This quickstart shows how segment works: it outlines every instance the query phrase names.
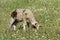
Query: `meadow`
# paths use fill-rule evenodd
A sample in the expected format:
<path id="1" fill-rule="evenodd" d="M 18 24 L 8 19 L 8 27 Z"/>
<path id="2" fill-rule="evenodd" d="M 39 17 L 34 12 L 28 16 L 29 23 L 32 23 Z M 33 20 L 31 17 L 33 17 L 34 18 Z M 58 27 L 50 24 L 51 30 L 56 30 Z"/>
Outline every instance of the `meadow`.
<path id="1" fill-rule="evenodd" d="M 60 40 L 60 13 L 59 15 L 60 11 L 60 0 L 0 0 L 0 40 Z M 26 31 L 24 32 L 25 31 L 21 31 L 23 30 L 21 25 L 23 24 L 19 23 L 18 22 L 16 34 L 13 30 L 13 27 L 10 32 L 5 32 L 7 29 L 9 21 L 11 16 L 10 15 L 13 9 L 17 9 L 15 8 L 19 8 L 30 9 L 33 13 L 35 18 L 40 25 L 41 25 L 43 26 L 38 28 L 40 29 L 36 32 L 34 31 L 35 29 L 31 27 L 27 28 L 29 27 L 26 27 Z"/>

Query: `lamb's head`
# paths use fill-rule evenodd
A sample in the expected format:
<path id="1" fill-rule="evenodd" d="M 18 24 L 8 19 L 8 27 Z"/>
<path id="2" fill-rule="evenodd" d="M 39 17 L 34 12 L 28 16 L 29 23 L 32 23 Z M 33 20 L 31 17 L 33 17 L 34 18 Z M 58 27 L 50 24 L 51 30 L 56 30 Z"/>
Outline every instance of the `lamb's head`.
<path id="1" fill-rule="evenodd" d="M 40 25 L 38 23 L 34 23 L 34 24 L 31 25 L 38 30 Z"/>

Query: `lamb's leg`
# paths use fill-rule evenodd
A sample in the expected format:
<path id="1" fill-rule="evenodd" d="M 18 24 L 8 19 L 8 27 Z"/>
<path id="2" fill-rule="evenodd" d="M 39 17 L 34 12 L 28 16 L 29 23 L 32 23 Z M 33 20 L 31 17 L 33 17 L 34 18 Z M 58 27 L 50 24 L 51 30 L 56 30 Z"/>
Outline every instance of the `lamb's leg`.
<path id="1" fill-rule="evenodd" d="M 27 25 L 26 22 L 26 18 L 23 14 L 23 30 L 25 30 L 25 26 Z"/>
<path id="2" fill-rule="evenodd" d="M 16 31 L 16 26 L 18 22 L 18 20 L 15 20 L 13 24 L 12 24 L 14 28 L 14 31 Z"/>
<path id="3" fill-rule="evenodd" d="M 14 31 L 16 31 L 16 25 L 13 25 Z"/>
<path id="4" fill-rule="evenodd" d="M 9 24 L 8 30 L 10 30 L 10 28 L 11 28 L 13 23 L 14 23 L 15 20 L 12 18 L 11 17 Z"/>
<path id="5" fill-rule="evenodd" d="M 23 20 L 23 30 L 25 30 L 26 24 L 26 20 Z"/>

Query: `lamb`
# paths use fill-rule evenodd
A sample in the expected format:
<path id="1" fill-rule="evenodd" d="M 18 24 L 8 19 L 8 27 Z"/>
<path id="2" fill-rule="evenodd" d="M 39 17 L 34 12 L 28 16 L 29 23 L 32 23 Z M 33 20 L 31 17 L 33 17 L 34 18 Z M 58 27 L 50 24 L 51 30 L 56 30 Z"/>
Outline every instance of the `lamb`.
<path id="1" fill-rule="evenodd" d="M 16 25 L 18 22 L 22 22 L 23 24 L 23 30 L 25 30 L 26 25 L 29 26 L 29 24 L 30 24 L 37 29 L 39 28 L 39 24 L 38 23 L 35 19 L 33 14 L 31 10 L 27 9 L 15 9 L 11 14 L 11 19 L 9 23 L 9 29 L 13 26 L 15 32 L 16 30 Z"/>

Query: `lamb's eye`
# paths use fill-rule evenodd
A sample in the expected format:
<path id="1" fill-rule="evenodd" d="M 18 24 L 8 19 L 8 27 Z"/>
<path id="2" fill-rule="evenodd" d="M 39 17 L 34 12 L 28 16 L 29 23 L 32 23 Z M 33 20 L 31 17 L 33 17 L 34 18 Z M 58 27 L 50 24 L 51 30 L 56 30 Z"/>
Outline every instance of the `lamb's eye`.
<path id="1" fill-rule="evenodd" d="M 37 23 L 34 24 L 37 25 Z"/>

